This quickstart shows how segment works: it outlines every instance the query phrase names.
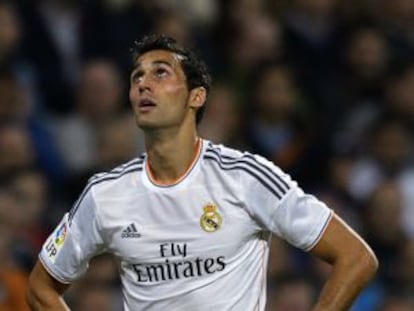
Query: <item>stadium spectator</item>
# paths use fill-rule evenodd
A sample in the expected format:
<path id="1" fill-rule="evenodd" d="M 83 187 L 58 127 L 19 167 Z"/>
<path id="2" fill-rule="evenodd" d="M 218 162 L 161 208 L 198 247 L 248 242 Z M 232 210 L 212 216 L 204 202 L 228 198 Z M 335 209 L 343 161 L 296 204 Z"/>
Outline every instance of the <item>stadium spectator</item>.
<path id="1" fill-rule="evenodd" d="M 362 208 L 362 215 L 364 235 L 367 240 L 372 246 L 381 262 L 382 268 L 377 275 L 385 285 L 391 286 L 394 279 L 395 268 L 397 257 L 400 251 L 409 240 L 409 238 L 402 228 L 402 211 L 401 192 L 397 184 L 390 181 L 385 181 L 377 186 L 369 197 L 366 204 Z"/>
<path id="2" fill-rule="evenodd" d="M 306 108 L 301 101 L 299 91 L 296 84 L 289 67 L 282 65 L 275 64 L 264 66 L 253 85 L 252 92 L 253 92 L 252 99 L 247 108 L 250 112 L 247 135 L 249 139 L 249 144 L 254 152 L 265 155 L 271 159 L 281 167 L 292 172 L 297 164 L 303 159 L 304 151 L 309 141 L 309 129 L 306 120 Z"/>
<path id="3" fill-rule="evenodd" d="M 26 291 L 28 280 L 27 274 L 16 263 L 13 257 L 10 253 L 11 246 L 14 242 L 10 232 L 4 224 L 0 224 L 0 260 L 1 264 L 0 269 L 0 311 L 28 311 L 30 310 L 25 301 Z"/>
<path id="4" fill-rule="evenodd" d="M 208 106 L 206 109 L 205 115 L 198 128 L 200 134 L 213 142 L 226 144 L 235 147 L 247 147 L 247 143 L 244 137 L 243 122 L 244 122 L 240 102 L 236 93 L 232 87 L 223 83 L 217 84 L 213 90 L 212 90 L 208 100 Z"/>
<path id="5" fill-rule="evenodd" d="M 331 139 L 333 150 L 343 153 L 359 152 L 363 146 L 365 134 L 383 108 L 383 97 L 390 56 L 388 44 L 383 33 L 373 25 L 356 26 L 348 35 L 349 38 L 344 49 L 343 62 L 338 79 L 326 93 L 327 109 L 326 115 L 327 129 L 332 129 Z"/>
<path id="6" fill-rule="evenodd" d="M 82 69 L 80 83 L 77 91 L 75 104 L 76 110 L 71 114 L 63 118 L 57 119 L 54 125 L 55 141 L 72 175 L 75 175 L 93 167 L 97 158 L 98 138 L 100 130 L 118 114 L 123 111 L 123 86 L 119 71 L 113 62 L 105 60 L 97 59 L 87 62 Z"/>
<path id="7" fill-rule="evenodd" d="M 316 298 L 316 288 L 312 281 L 306 277 L 284 274 L 273 280 L 270 280 L 269 289 L 269 301 L 266 310 L 269 311 L 277 310 L 286 311 L 290 310 L 301 311 L 306 311 L 311 310 Z"/>

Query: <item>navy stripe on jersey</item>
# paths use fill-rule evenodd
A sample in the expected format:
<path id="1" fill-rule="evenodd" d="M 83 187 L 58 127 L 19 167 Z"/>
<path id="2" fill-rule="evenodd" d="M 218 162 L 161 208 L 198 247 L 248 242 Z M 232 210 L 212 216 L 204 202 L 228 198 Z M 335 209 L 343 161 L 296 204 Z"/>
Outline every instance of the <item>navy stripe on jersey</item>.
<path id="1" fill-rule="evenodd" d="M 110 171 L 106 172 L 102 172 L 94 174 L 88 181 L 89 182 L 98 178 L 100 178 L 109 174 L 118 173 L 122 172 L 122 171 L 131 166 L 137 164 L 142 164 L 144 161 L 145 155 L 146 154 L 140 156 L 140 157 L 123 164 L 115 168 Z"/>
<path id="2" fill-rule="evenodd" d="M 272 175 L 280 182 L 284 185 L 286 190 L 289 190 L 290 188 L 290 187 L 286 181 L 279 175 L 273 171 L 267 166 L 259 162 L 252 154 L 246 153 L 243 155 L 243 159 L 245 157 L 252 160 L 252 161 L 258 165 L 263 169 Z M 226 157 L 228 158 L 230 158 L 231 157 Z M 223 156 L 225 157 L 227 156 Z"/>
<path id="3" fill-rule="evenodd" d="M 254 177 L 265 187 L 272 193 L 280 200 L 283 196 L 276 190 L 266 181 L 259 176 L 255 171 L 248 167 L 241 164 L 242 163 L 236 164 L 232 164 L 232 166 L 224 166 L 227 164 L 225 164 L 215 157 L 216 156 L 205 155 L 204 158 L 208 160 L 212 160 L 218 164 L 221 169 L 226 170 L 242 170 L 248 173 L 252 176 Z"/>
<path id="4" fill-rule="evenodd" d="M 287 191 L 290 188 L 286 181 L 282 179 L 279 175 L 274 172 L 268 167 L 257 161 L 257 160 L 253 155 L 246 153 L 241 157 L 236 158 L 224 155 L 217 150 L 210 147 L 207 149 L 206 153 L 210 153 L 212 152 L 221 158 L 221 159 L 224 164 L 229 164 L 238 162 L 242 162 L 247 164 L 253 167 L 258 170 L 262 173 L 268 178 L 272 180 L 279 189 L 283 192 Z"/>
<path id="5" fill-rule="evenodd" d="M 222 154 L 216 149 L 210 148 L 206 150 L 206 155 L 213 155 L 217 157 L 222 164 L 228 167 L 234 165 L 239 164 L 239 166 L 243 164 L 256 172 L 260 173 L 260 175 L 278 189 L 277 192 L 282 195 L 286 193 L 290 188 L 286 181 L 281 178 L 278 174 L 274 172 L 268 167 L 264 165 L 257 161 L 253 156 L 249 154 L 245 154 L 241 157 L 237 158 L 228 156 Z"/>
<path id="6" fill-rule="evenodd" d="M 205 159 L 212 160 L 218 164 L 221 169 L 226 170 L 241 170 L 246 172 L 252 176 L 262 184 L 266 188 L 280 200 L 281 200 L 283 196 L 287 191 L 279 188 L 281 187 L 276 186 L 274 182 L 267 177 L 262 174 L 262 172 L 253 166 L 248 163 L 244 162 L 225 163 L 222 158 L 220 158 L 217 154 L 213 153 L 207 154 L 207 152 L 204 156 Z"/>
<path id="7" fill-rule="evenodd" d="M 79 198 L 69 212 L 69 225 L 71 222 L 82 201 L 88 192 L 93 186 L 105 181 L 117 179 L 129 173 L 137 171 L 143 171 L 143 163 L 138 161 L 138 162 L 133 161 L 128 165 L 123 170 L 116 173 L 112 173 L 108 172 L 96 177 L 92 177 L 83 191 Z"/>

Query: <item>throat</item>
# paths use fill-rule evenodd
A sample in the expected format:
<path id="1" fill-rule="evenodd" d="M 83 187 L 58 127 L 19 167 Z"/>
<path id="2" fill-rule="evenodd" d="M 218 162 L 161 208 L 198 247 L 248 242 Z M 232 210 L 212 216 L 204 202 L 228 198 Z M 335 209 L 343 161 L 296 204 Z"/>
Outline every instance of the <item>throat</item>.
<path id="1" fill-rule="evenodd" d="M 190 148 L 184 149 L 175 148 L 175 150 L 160 154 L 148 152 L 148 157 L 146 163 L 146 169 L 148 177 L 153 184 L 160 186 L 172 186 L 182 181 L 190 173 L 197 162 L 201 152 L 201 139 L 197 138 Z"/>

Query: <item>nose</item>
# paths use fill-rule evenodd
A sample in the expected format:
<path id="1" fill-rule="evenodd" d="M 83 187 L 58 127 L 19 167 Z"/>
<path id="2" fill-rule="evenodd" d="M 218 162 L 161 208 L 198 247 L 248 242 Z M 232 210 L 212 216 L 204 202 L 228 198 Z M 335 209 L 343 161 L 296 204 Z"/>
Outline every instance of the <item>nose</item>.
<path id="1" fill-rule="evenodd" d="M 151 90 L 151 86 L 149 77 L 147 75 L 143 75 L 140 79 L 138 84 L 139 92 L 142 93 L 146 92 Z"/>

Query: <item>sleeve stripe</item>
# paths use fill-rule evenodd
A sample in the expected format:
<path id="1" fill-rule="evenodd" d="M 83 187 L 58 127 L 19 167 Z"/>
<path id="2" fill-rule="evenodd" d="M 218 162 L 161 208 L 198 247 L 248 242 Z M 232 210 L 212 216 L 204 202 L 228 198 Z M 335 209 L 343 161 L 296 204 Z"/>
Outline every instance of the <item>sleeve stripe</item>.
<path id="1" fill-rule="evenodd" d="M 101 178 L 107 176 L 111 174 L 115 174 L 120 173 L 127 169 L 127 168 L 137 164 L 142 164 L 144 161 L 145 155 L 142 155 L 142 156 L 136 159 L 130 161 L 117 167 L 112 170 L 111 171 L 98 173 L 91 177 L 89 181 L 90 182 L 96 179 Z"/>
<path id="2" fill-rule="evenodd" d="M 236 163 L 228 165 L 229 164 L 224 163 L 215 157 L 206 154 L 204 157 L 206 159 L 212 160 L 218 164 L 221 169 L 226 170 L 242 170 L 246 172 L 255 178 L 265 187 L 272 193 L 280 200 L 283 197 L 281 196 L 285 193 L 280 193 L 276 190 L 267 182 L 262 178 L 253 170 L 248 166 L 243 163 Z"/>
<path id="3" fill-rule="evenodd" d="M 143 167 L 142 163 L 140 163 L 135 165 L 131 165 L 124 170 L 120 172 L 116 173 L 108 173 L 104 175 L 94 178 L 91 179 L 72 208 L 69 212 L 69 225 L 71 225 L 71 222 L 83 199 L 91 188 L 95 185 L 105 181 L 118 179 L 119 178 L 129 173 L 137 171 L 142 171 Z"/>
<path id="4" fill-rule="evenodd" d="M 318 243 L 323 236 L 330 222 L 333 217 L 334 213 L 331 209 L 329 213 L 329 214 L 322 228 L 317 236 L 310 246 L 305 249 L 305 251 L 309 251 L 313 249 Z"/>
<path id="5" fill-rule="evenodd" d="M 48 266 L 42 256 L 42 253 L 40 253 L 38 257 L 39 259 L 39 260 L 44 268 L 49 274 L 51 276 L 57 281 L 63 284 L 71 284 L 71 282 L 64 280 L 60 277 L 54 272 Z"/>
<path id="6" fill-rule="evenodd" d="M 210 156 L 214 156 L 221 164 L 229 166 L 239 164 L 244 164 L 249 167 L 258 172 L 264 177 L 273 185 L 275 186 L 282 195 L 286 193 L 290 188 L 288 184 L 280 176 L 264 165 L 258 162 L 254 157 L 247 154 L 243 157 L 239 158 L 234 158 L 220 154 L 218 151 L 211 148 L 207 149 L 205 157 Z"/>
<path id="7" fill-rule="evenodd" d="M 275 177 L 283 184 L 286 190 L 290 190 L 288 189 L 290 188 L 287 182 L 279 175 L 274 172 L 268 167 L 258 162 L 256 158 L 253 155 L 246 153 L 244 156 L 247 158 L 251 159 L 256 165 L 262 168 Z"/>

